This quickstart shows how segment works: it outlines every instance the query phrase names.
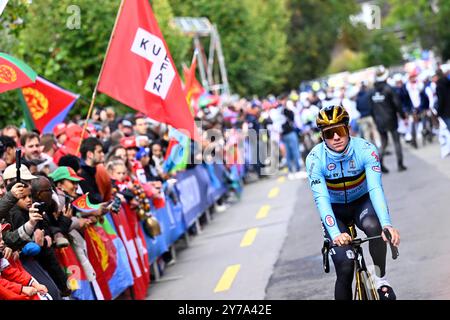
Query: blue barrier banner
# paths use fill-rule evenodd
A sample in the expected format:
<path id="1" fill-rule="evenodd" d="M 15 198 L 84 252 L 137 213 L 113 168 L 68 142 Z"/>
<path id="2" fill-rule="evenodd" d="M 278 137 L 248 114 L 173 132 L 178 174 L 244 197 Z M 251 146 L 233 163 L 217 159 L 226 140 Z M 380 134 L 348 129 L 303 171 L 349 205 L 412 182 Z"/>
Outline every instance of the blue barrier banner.
<path id="1" fill-rule="evenodd" d="M 206 167 L 207 166 L 205 163 L 204 165 L 200 165 L 195 168 L 195 173 L 199 182 L 200 190 L 202 197 L 202 209 L 200 213 L 200 214 L 204 211 L 210 206 L 211 206 L 213 202 L 212 199 L 212 194 L 214 191 L 213 183 L 212 182 L 210 176 Z"/>
<path id="2" fill-rule="evenodd" d="M 171 246 L 171 239 L 170 235 L 171 229 L 175 228 L 175 222 L 172 216 L 168 214 L 168 209 L 169 205 L 166 198 L 166 205 L 162 208 L 156 210 L 155 215 L 158 220 L 160 224 L 161 230 L 161 236 L 163 237 L 167 247 Z"/>
<path id="3" fill-rule="evenodd" d="M 148 252 L 148 257 L 150 265 L 157 260 L 156 259 L 164 253 L 168 251 L 168 246 L 164 234 L 164 230 L 162 229 L 162 234 L 158 236 L 153 239 L 144 232 L 145 239 Z M 160 223 L 161 227 L 162 228 L 164 227 L 162 223 L 163 217 L 158 211 L 152 212 Z M 144 229 L 143 225 L 146 221 L 141 221 L 142 226 Z"/>
<path id="4" fill-rule="evenodd" d="M 166 198 L 166 202 L 167 212 L 169 219 L 169 221 L 174 222 L 170 226 L 170 235 L 168 243 L 171 245 L 181 237 L 185 233 L 187 229 L 183 219 L 183 209 L 180 201 L 176 205 L 170 198 Z"/>
<path id="5" fill-rule="evenodd" d="M 177 188 L 179 193 L 183 211 L 183 218 L 186 226 L 190 227 L 201 214 L 224 194 L 227 190 L 227 185 L 225 181 L 226 168 L 220 164 L 214 165 L 198 165 L 194 168 L 177 174 Z"/>
<path id="6" fill-rule="evenodd" d="M 216 201 L 223 195 L 227 192 L 227 184 L 225 180 L 225 173 L 226 169 L 224 165 L 222 164 L 218 164 L 214 165 L 214 170 L 215 176 L 216 176 L 220 183 L 220 187 L 214 191 L 213 195 L 213 199 L 214 203 Z"/>
<path id="7" fill-rule="evenodd" d="M 200 210 L 197 215 L 201 215 L 210 205 L 208 197 L 209 192 L 208 191 L 211 185 L 211 181 L 209 177 L 208 173 L 206 169 L 203 165 L 199 165 L 195 167 L 194 172 L 196 176 L 198 183 L 200 191 L 201 198 L 200 206 Z"/>
<path id="8" fill-rule="evenodd" d="M 177 173 L 177 182 L 176 187 L 179 191 L 180 201 L 182 205 L 183 211 L 183 218 L 186 226 L 189 227 L 194 223 L 198 216 L 202 212 L 201 201 L 202 203 L 199 183 L 195 174 L 195 169 L 191 169 L 181 172 Z"/>

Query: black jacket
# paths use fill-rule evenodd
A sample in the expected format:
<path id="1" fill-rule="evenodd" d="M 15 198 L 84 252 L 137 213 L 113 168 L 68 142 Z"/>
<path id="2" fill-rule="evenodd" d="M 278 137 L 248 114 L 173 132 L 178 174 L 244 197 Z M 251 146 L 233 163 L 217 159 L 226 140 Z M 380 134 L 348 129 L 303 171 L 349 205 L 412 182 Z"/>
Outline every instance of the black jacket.
<path id="1" fill-rule="evenodd" d="M 62 291 L 67 289 L 67 276 L 59 264 L 54 251 L 53 247 L 48 248 L 47 246 L 44 246 L 36 258 L 39 263 L 48 273 L 58 287 Z M 28 221 L 29 219 L 28 211 L 22 209 L 16 205 L 12 208 L 10 212 L 11 216 L 11 221 L 12 229 L 16 230 Z M 42 228 L 46 235 L 51 235 L 49 218 L 46 213 L 43 220 L 39 222 L 37 228 Z M 16 245 L 21 245 L 23 246 L 26 242 L 22 243 L 16 243 L 11 247 L 17 248 Z M 19 239 L 16 238 L 17 241 L 24 241 Z"/>
<path id="2" fill-rule="evenodd" d="M 285 117 L 286 119 L 282 126 L 282 135 L 286 135 L 294 131 L 295 131 L 295 127 L 294 116 L 295 118 L 294 112 L 284 107 L 282 113 Z"/>
<path id="3" fill-rule="evenodd" d="M 369 92 L 365 90 L 360 90 L 358 93 L 356 100 L 356 107 L 359 112 L 360 112 L 361 118 L 369 116 L 371 116 L 371 106 L 369 102 Z"/>
<path id="4" fill-rule="evenodd" d="M 25 244 L 32 240 L 33 235 L 28 235 L 29 239 L 26 240 L 21 237 L 19 233 L 19 229 L 29 220 L 29 215 L 28 211 L 22 209 L 16 205 L 10 210 L 8 221 L 11 225 L 11 230 L 6 233 L 4 238 L 6 246 L 7 246 L 14 250 L 18 250 L 22 249 Z"/>
<path id="5" fill-rule="evenodd" d="M 9 211 L 14 207 L 18 200 L 18 199 L 14 197 L 10 190 L 9 192 L 6 193 L 4 197 L 0 199 L 0 221 L 4 219 L 8 220 L 9 221 L 10 216 Z"/>
<path id="6" fill-rule="evenodd" d="M 78 182 L 79 183 L 84 194 L 85 193 L 89 192 L 89 199 L 91 203 L 96 204 L 103 202 L 103 198 L 100 192 L 95 178 L 96 174 L 96 167 L 91 167 L 82 162 L 81 167 L 79 175 L 86 180 Z"/>
<path id="7" fill-rule="evenodd" d="M 397 112 L 403 119 L 407 118 L 403 110 L 398 96 L 393 89 L 385 82 L 376 82 L 373 89 L 371 91 L 369 97 L 369 103 L 371 107 L 371 112 L 377 127 L 380 132 L 397 130 L 398 126 L 398 121 Z"/>
<path id="8" fill-rule="evenodd" d="M 443 118 L 450 118 L 450 80 L 446 77 L 442 77 L 437 81 L 436 92 L 438 99 L 438 104 L 437 111 L 439 116 Z"/>

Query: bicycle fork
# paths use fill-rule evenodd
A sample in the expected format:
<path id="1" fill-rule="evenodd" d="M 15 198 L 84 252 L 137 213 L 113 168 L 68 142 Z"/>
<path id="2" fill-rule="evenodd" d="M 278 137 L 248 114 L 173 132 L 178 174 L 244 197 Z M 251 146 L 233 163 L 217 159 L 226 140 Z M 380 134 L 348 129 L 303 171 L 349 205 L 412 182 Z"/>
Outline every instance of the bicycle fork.
<path id="1" fill-rule="evenodd" d="M 355 249 L 354 248 L 355 256 L 354 260 L 355 264 L 355 273 L 356 277 L 355 282 L 355 288 L 354 299 L 356 300 L 357 294 L 359 299 L 359 300 L 363 300 L 363 295 L 366 295 L 364 288 L 368 288 L 372 292 L 372 296 L 378 301 L 378 295 L 372 276 L 368 271 L 364 258 L 362 250 L 362 247 L 359 247 Z M 365 272 L 366 277 L 361 276 Z"/>

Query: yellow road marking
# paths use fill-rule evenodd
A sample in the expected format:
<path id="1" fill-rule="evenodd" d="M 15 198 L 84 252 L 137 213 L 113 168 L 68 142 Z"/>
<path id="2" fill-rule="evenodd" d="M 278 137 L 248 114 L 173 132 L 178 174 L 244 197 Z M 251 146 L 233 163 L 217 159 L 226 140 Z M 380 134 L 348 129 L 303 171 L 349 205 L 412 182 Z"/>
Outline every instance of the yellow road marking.
<path id="1" fill-rule="evenodd" d="M 271 208 L 271 206 L 269 205 L 265 205 L 261 207 L 258 212 L 256 216 L 256 219 L 261 219 L 267 217 L 268 213 Z"/>
<path id="2" fill-rule="evenodd" d="M 252 245 L 259 230 L 258 228 L 254 228 L 247 230 L 247 231 L 243 238 L 241 242 L 240 247 L 246 247 Z"/>
<path id="3" fill-rule="evenodd" d="M 275 187 L 271 189 L 268 195 L 268 197 L 269 199 L 274 198 L 279 194 L 280 189 L 277 187 Z"/>
<path id="4" fill-rule="evenodd" d="M 216 287 L 214 290 L 215 293 L 221 292 L 229 290 L 236 276 L 239 271 L 241 266 L 240 264 L 235 264 L 237 265 L 232 265 L 228 267 L 227 268 L 223 274 Z"/>
<path id="5" fill-rule="evenodd" d="M 284 183 L 286 179 L 286 177 L 284 176 L 282 176 L 278 178 L 277 181 L 279 183 Z"/>
<path id="6" fill-rule="evenodd" d="M 288 168 L 286 168 L 288 167 L 284 168 L 280 171 L 283 173 L 288 173 Z"/>

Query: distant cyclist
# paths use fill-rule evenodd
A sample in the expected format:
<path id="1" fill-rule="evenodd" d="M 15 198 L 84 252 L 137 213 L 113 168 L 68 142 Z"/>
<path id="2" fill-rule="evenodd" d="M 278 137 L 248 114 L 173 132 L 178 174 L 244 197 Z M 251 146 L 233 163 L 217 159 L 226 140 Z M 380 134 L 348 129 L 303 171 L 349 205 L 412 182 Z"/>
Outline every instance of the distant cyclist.
<path id="1" fill-rule="evenodd" d="M 306 164 L 310 184 L 316 205 L 320 213 L 324 235 L 339 247 L 332 249 L 331 253 L 337 276 L 335 287 L 335 299 L 352 299 L 352 284 L 354 271 L 353 252 L 350 245 L 351 238 L 348 226 L 353 223 L 369 237 L 381 234 L 383 239 L 371 241 L 369 245 L 369 249 L 376 268 L 374 276 L 380 299 L 395 300 L 396 296 L 386 277 L 386 266 L 387 240 L 382 232 L 382 228 L 388 228 L 392 236 L 393 245 L 398 246 L 400 242 L 399 232 L 392 225 L 382 187 L 380 162 L 376 147 L 366 140 L 349 136 L 349 115 L 342 106 L 329 106 L 320 110 L 316 120 L 317 127 L 321 130 L 321 137 L 325 141 L 314 147 L 307 157 Z"/>

